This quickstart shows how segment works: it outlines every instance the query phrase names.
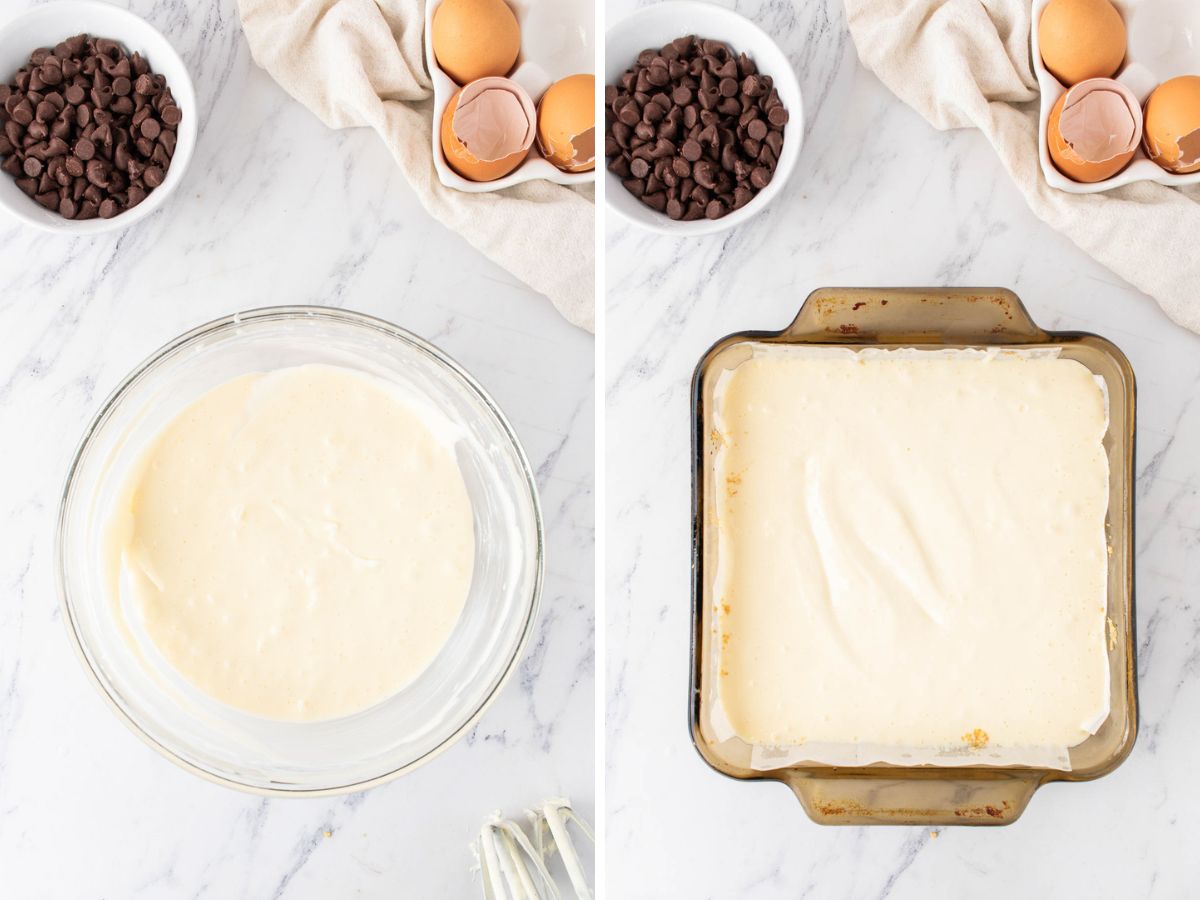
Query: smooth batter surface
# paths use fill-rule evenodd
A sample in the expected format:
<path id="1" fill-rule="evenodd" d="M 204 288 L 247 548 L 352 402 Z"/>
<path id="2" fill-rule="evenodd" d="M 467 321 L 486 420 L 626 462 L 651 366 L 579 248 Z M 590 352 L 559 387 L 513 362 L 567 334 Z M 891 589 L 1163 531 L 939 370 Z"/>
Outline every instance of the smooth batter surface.
<path id="1" fill-rule="evenodd" d="M 113 547 L 148 634 L 167 662 L 203 691 L 226 704 L 260 716 L 303 720 L 335 717 L 361 710 L 393 694 L 424 670 L 445 643 L 464 606 L 472 576 L 474 539 L 470 501 L 451 446 L 432 429 L 418 408 L 403 401 L 382 382 L 347 369 L 313 365 L 243 376 L 217 387 L 183 410 L 152 443 L 116 510 L 111 527 Z"/>
<path id="2" fill-rule="evenodd" d="M 1069 747 L 1084 740 L 1108 714 L 1109 694 L 1105 643 L 1107 460 L 1101 443 L 1108 421 L 1103 393 L 1087 368 L 1071 360 L 919 355 L 865 358 L 846 352 L 820 357 L 761 356 L 737 366 L 717 393 L 717 456 L 719 697 L 734 733 L 754 744 L 865 743 L 899 747 Z"/>

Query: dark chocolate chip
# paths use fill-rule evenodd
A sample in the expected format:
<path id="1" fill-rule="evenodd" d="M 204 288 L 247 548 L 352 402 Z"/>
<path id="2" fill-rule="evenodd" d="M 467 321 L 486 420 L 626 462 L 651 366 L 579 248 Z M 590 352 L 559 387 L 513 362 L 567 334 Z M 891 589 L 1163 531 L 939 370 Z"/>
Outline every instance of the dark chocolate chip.
<path id="1" fill-rule="evenodd" d="M 640 199 L 647 206 L 654 209 L 659 212 L 664 212 L 668 201 L 665 193 L 660 191 L 658 192 L 643 194 Z"/>
<path id="2" fill-rule="evenodd" d="M 11 114 L 14 121 L 26 127 L 35 120 L 34 107 L 26 97 L 16 105 Z"/>
<path id="3" fill-rule="evenodd" d="M 87 179 L 92 185 L 101 188 L 107 187 L 109 182 L 107 165 L 103 160 L 93 159 L 87 163 L 85 171 Z"/>

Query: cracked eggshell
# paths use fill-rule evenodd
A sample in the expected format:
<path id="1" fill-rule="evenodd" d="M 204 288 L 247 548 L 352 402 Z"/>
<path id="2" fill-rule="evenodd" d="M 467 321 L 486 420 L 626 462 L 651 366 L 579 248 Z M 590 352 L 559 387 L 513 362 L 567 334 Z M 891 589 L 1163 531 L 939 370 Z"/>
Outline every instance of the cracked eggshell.
<path id="1" fill-rule="evenodd" d="M 1049 153 L 1056 168 L 1074 181 L 1088 183 L 1102 181 L 1120 172 L 1133 158 L 1142 136 L 1142 113 L 1136 98 L 1128 88 L 1112 79 L 1096 78 L 1079 83 L 1059 97 L 1051 110 L 1047 125 L 1047 140 Z"/>
<path id="2" fill-rule="evenodd" d="M 1163 83 L 1152 92 L 1145 105 L 1144 145 L 1147 153 L 1154 162 L 1169 172 L 1184 174 L 1200 171 L 1200 76 L 1180 76 Z"/>
<path id="3" fill-rule="evenodd" d="M 1042 12 L 1038 24 L 1038 37 L 1041 56 L 1046 68 L 1064 85 L 1071 86 L 1092 78 L 1108 78 L 1116 73 L 1125 57 L 1127 46 L 1127 32 L 1122 16 L 1109 0 L 1052 0 Z"/>
<path id="4" fill-rule="evenodd" d="M 519 166 L 527 155 L 535 136 L 536 111 L 529 95 L 518 83 L 506 78 L 489 77 L 474 81 L 455 93 L 446 107 L 441 120 L 440 133 L 442 148 L 447 162 L 453 170 L 466 179 L 478 182 L 492 181 L 507 175 Z"/>
<path id="5" fill-rule="evenodd" d="M 543 95 L 539 103 L 537 135 L 539 147 L 544 156 L 560 170 L 571 172 L 587 172 L 595 168 L 595 77 L 590 74 L 576 74 L 554 83 Z"/>

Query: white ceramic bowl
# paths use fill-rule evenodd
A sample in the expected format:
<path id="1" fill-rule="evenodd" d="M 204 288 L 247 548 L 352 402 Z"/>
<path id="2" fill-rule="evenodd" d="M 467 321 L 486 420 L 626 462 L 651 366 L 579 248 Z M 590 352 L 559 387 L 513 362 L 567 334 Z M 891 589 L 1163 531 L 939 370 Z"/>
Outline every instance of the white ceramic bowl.
<path id="1" fill-rule="evenodd" d="M 35 7 L 0 26 L 0 79 L 7 83 L 35 49 L 56 44 L 66 38 L 82 32 L 119 41 L 131 52 L 141 52 L 155 72 L 164 75 L 183 116 L 177 132 L 177 146 L 164 182 L 137 206 L 110 219 L 70 220 L 45 209 L 21 191 L 7 174 L 0 173 L 0 207 L 23 222 L 51 232 L 78 235 L 96 234 L 129 226 L 143 219 L 162 206 L 183 178 L 193 152 L 197 134 L 198 114 L 192 81 L 182 60 L 164 36 L 144 20 L 128 11 L 97 0 L 60 0 Z"/>
<path id="2" fill-rule="evenodd" d="M 513 10 L 521 29 L 521 47 L 515 68 L 509 77 L 527 91 L 536 107 L 542 95 L 551 84 L 569 75 L 592 72 L 594 66 L 593 31 L 594 9 L 591 0 L 505 0 Z M 524 161 L 512 172 L 502 178 L 487 182 L 474 182 L 459 175 L 446 162 L 440 138 L 441 120 L 446 107 L 460 87 L 437 64 L 432 45 L 432 19 L 441 0 L 427 0 L 424 42 L 427 67 L 434 87 L 432 146 L 435 169 L 442 184 L 463 192 L 480 193 L 498 190 L 535 179 L 542 179 L 564 185 L 576 185 L 595 182 L 595 170 L 581 173 L 563 172 L 538 152 L 536 138 Z"/>
<path id="3" fill-rule="evenodd" d="M 1114 79 L 1129 88 L 1143 107 L 1152 90 L 1163 82 L 1180 75 L 1200 75 L 1200 3 L 1195 0 L 1112 0 L 1125 22 L 1128 38 L 1127 55 Z M 1067 89 L 1045 68 L 1040 52 L 1038 26 L 1041 14 L 1051 0 L 1032 0 L 1031 41 L 1033 68 L 1040 90 L 1039 157 L 1044 177 L 1049 185 L 1066 192 L 1082 194 L 1102 192 L 1139 181 L 1151 181 L 1171 186 L 1200 183 L 1200 172 L 1181 175 L 1166 171 L 1151 160 L 1140 144 L 1131 162 L 1121 172 L 1103 181 L 1087 184 L 1073 181 L 1058 171 L 1050 158 L 1047 143 L 1047 124 L 1052 107 Z"/>
<path id="4" fill-rule="evenodd" d="M 128 726 L 168 758 L 218 783 L 260 793 L 295 796 L 357 791 L 397 776 L 436 756 L 465 733 L 489 705 L 515 669 L 536 618 L 543 573 L 542 524 L 533 474 L 511 426 L 481 386 L 448 356 L 409 332 L 367 315 L 317 307 L 282 307 L 242 313 L 204 325 L 177 338 L 135 369 L 104 404 L 85 434 L 67 478 L 60 511 L 57 556 L 64 619 L 88 673 Z M 240 375 L 308 363 L 337 364 L 378 377 L 422 398 L 463 431 L 455 450 L 471 502 L 476 538 L 474 573 L 463 613 L 444 647 L 416 680 L 377 705 L 349 716 L 314 722 L 287 722 L 250 715 L 217 702 L 187 682 L 167 664 L 133 648 L 150 644 L 137 616 L 114 616 L 112 590 L 104 571 L 104 537 L 114 500 L 146 445 L 179 410 L 215 386 Z"/>
<path id="5" fill-rule="evenodd" d="M 615 85 L 643 49 L 660 47 L 679 37 L 695 33 L 698 37 L 725 41 L 737 53 L 745 53 L 753 59 L 760 73 L 770 76 L 789 115 L 782 151 L 772 181 L 746 205 L 718 220 L 677 221 L 646 206 L 626 191 L 618 177 L 605 168 L 605 195 L 608 208 L 627 220 L 651 230 L 672 235 L 698 235 L 712 233 L 737 226 L 761 211 L 781 191 L 794 170 L 803 141 L 804 121 L 802 98 L 798 79 L 784 52 L 763 30 L 737 13 L 709 3 L 690 0 L 672 0 L 639 9 L 609 29 L 606 36 L 604 84 Z"/>

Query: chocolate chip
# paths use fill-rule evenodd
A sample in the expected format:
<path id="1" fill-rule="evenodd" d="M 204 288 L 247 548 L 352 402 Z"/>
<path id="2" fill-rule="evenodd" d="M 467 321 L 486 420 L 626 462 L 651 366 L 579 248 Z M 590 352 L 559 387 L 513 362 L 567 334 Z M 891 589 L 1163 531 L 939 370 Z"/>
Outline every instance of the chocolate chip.
<path id="1" fill-rule="evenodd" d="M 708 160 L 701 160 L 693 165 L 693 176 L 697 184 L 706 189 L 711 190 L 716 187 L 716 169 L 712 162 Z"/>
<path id="2" fill-rule="evenodd" d="M 101 188 L 107 187 L 109 182 L 108 175 L 108 168 L 103 160 L 93 159 L 87 163 L 85 170 L 87 180 L 94 186 Z"/>
<path id="3" fill-rule="evenodd" d="M 34 107 L 26 97 L 16 105 L 11 114 L 14 121 L 24 126 L 27 126 L 34 121 Z"/>
<path id="4" fill-rule="evenodd" d="M 658 192 L 645 194 L 641 197 L 642 202 L 646 205 L 660 212 L 664 212 L 668 199 L 666 194 L 659 190 Z"/>
<path id="5" fill-rule="evenodd" d="M 34 157 L 27 157 L 24 161 L 23 170 L 28 177 L 35 178 L 42 173 L 44 165 L 42 161 Z"/>

